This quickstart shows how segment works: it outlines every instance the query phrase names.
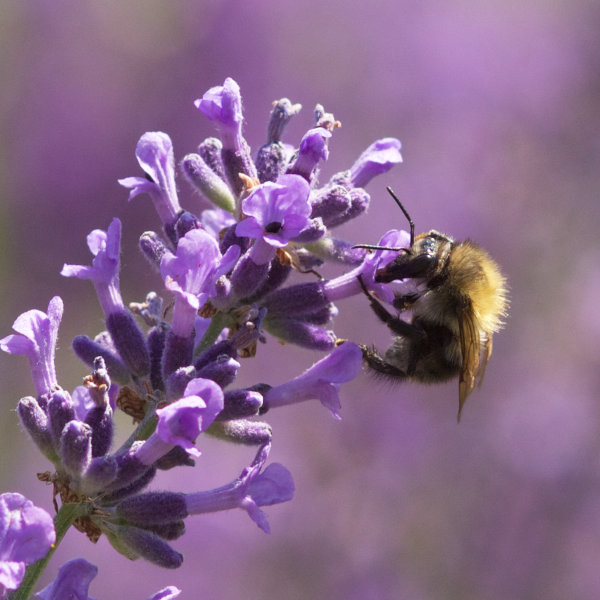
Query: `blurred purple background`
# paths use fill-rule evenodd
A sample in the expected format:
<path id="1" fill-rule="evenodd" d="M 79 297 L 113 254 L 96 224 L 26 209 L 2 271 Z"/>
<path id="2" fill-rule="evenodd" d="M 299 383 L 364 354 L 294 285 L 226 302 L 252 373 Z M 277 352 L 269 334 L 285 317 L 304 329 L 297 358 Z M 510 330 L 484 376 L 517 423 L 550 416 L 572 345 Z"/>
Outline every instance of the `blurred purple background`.
<path id="1" fill-rule="evenodd" d="M 240 511 L 189 520 L 187 535 L 174 545 L 187 556 L 181 570 L 168 572 L 118 556 L 103 539 L 95 546 L 72 530 L 52 561 L 43 585 L 69 557 L 83 556 L 101 567 L 90 591 L 94 597 L 143 599 L 169 583 L 183 588 L 182 598 L 397 599 L 594 599 L 600 597 L 600 316 L 599 163 L 600 69 L 600 6 L 592 0 L 369 2 L 182 1 L 100 2 L 24 0 L 4 3 L 0 11 L 0 148 L 1 152 L 0 335 L 8 334 L 15 316 L 29 308 L 45 309 L 51 296 L 59 293 L 66 303 L 57 362 L 61 385 L 72 389 L 86 372 L 70 351 L 70 339 L 80 333 L 95 334 L 103 325 L 91 284 L 59 277 L 62 262 L 88 263 L 85 235 L 118 215 L 124 226 L 122 286 L 126 301 L 140 300 L 159 284 L 135 249 L 138 236 L 159 223 L 144 197 L 129 203 L 116 178 L 139 174 L 133 151 L 142 132 L 161 129 L 171 135 L 178 160 L 214 130 L 191 102 L 230 75 L 241 85 L 245 107 L 247 140 L 255 151 L 264 142 L 271 101 L 285 96 L 305 106 L 286 131 L 285 140 L 296 144 L 311 123 L 314 104 L 321 101 L 344 124 L 333 136 L 321 180 L 346 167 L 376 138 L 393 135 L 402 139 L 404 163 L 368 186 L 373 201 L 369 214 L 341 231 L 351 242 L 373 242 L 391 226 L 406 226 L 384 188 L 391 184 L 410 211 L 419 231 L 433 228 L 481 242 L 501 264 L 510 282 L 512 306 L 506 330 L 496 336 L 484 387 L 468 400 L 461 425 L 456 425 L 457 385 L 387 387 L 364 374 L 342 390 L 343 420 L 336 423 L 317 402 L 268 414 L 276 434 L 271 459 L 286 465 L 295 476 L 296 499 L 268 510 L 273 534 L 266 536 Z M 0 360 L 2 398 L 0 490 L 17 490 L 51 511 L 51 491 L 34 477 L 49 466 L 22 433 L 14 409 L 19 398 L 33 392 L 25 359 L 4 355 Z M 206 489 L 232 480 L 252 457 L 252 451 L 207 440 L 195 470 L 186 472 L 186 490 Z M 308 367 L 318 356 L 271 340 L 257 359 L 242 364 L 244 383 L 265 379 L 265 369 L 277 384 Z M 358 297 L 339 304 L 338 335 L 385 347 L 390 336 Z M 161 478 L 154 486 L 180 490 L 181 471 Z M 200 208 L 184 180 L 179 179 L 183 206 Z M 281 356 L 280 373 L 274 376 L 273 356 Z M 130 424 L 121 419 L 123 437 Z"/>

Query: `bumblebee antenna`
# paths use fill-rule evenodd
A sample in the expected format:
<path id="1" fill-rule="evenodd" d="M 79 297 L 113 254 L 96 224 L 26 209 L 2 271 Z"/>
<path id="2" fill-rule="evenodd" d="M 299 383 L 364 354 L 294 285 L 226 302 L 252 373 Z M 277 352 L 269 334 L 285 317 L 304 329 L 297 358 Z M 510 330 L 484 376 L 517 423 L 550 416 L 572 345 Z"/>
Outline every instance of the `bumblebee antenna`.
<path id="1" fill-rule="evenodd" d="M 392 197 L 407 219 L 410 227 L 410 248 L 398 247 L 393 247 L 365 244 L 360 244 L 352 246 L 352 248 L 360 248 L 372 250 L 379 250 L 402 251 L 410 254 L 412 246 L 414 245 L 415 233 L 414 235 L 415 228 L 414 223 L 399 199 L 394 192 L 391 187 L 387 186 L 386 188 L 388 192 Z"/>
<path id="2" fill-rule="evenodd" d="M 415 235 L 414 234 L 415 228 L 414 223 L 406 209 L 404 207 L 400 200 L 394 192 L 391 187 L 387 186 L 386 188 L 388 192 L 392 197 L 395 201 L 398 206 L 401 210 L 409 223 L 410 229 L 410 247 L 412 247 L 414 243 L 414 239 Z"/>

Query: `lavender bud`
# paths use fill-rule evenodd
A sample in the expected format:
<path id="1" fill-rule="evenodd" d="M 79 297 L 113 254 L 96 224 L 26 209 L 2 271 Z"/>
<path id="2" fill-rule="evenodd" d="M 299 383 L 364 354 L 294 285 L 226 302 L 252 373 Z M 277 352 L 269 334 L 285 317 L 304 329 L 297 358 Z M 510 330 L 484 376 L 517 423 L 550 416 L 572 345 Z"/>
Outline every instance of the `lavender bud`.
<path id="1" fill-rule="evenodd" d="M 164 540 L 172 541 L 177 539 L 185 533 L 185 522 L 182 520 L 169 523 L 144 526 L 144 529 L 148 530 L 154 533 Z"/>
<path id="2" fill-rule="evenodd" d="M 32 397 L 24 397 L 18 402 L 17 411 L 22 424 L 42 453 L 53 462 L 57 462 L 58 457 L 55 451 L 51 435 L 47 416 L 40 406 L 37 400 Z"/>
<path id="3" fill-rule="evenodd" d="M 256 159 L 256 164 L 259 181 L 262 183 L 269 181 L 275 182 L 283 172 L 284 173 L 287 167 L 289 158 L 289 151 L 284 145 L 279 142 L 264 144 L 258 151 Z"/>
<path id="4" fill-rule="evenodd" d="M 103 495 L 103 504 L 107 505 L 111 505 L 123 499 L 139 492 L 145 488 L 153 479 L 156 474 L 156 468 L 144 466 L 145 471 L 136 479 L 119 488 L 119 483 L 126 481 L 131 474 L 130 470 L 122 473 L 119 470 L 117 478 L 110 484 L 109 489 L 114 489 L 114 491 Z"/>
<path id="5" fill-rule="evenodd" d="M 268 318 L 270 319 L 275 316 L 297 317 L 306 314 L 311 314 L 322 309 L 330 303 L 326 294 L 325 283 L 321 281 L 299 284 L 289 287 L 277 290 L 270 294 L 265 300 L 263 304 L 267 311 Z"/>
<path id="6" fill-rule="evenodd" d="M 238 262 L 231 276 L 231 281 L 233 290 L 237 297 L 242 298 L 249 296 L 261 286 L 267 278 L 269 271 L 271 262 L 260 264 L 256 264 L 252 259 L 249 254 L 245 254 Z"/>
<path id="7" fill-rule="evenodd" d="M 91 461 L 92 435 L 92 431 L 90 427 L 84 423 L 73 420 L 67 424 L 64 428 L 60 442 L 60 449 L 62 465 L 72 476 L 79 477 L 84 473 Z"/>
<path id="8" fill-rule="evenodd" d="M 278 288 L 286 281 L 292 269 L 291 264 L 287 263 L 283 264 L 278 255 L 271 262 L 268 274 L 262 285 L 257 288 L 253 294 L 243 299 L 245 303 L 251 304 Z"/>
<path id="9" fill-rule="evenodd" d="M 148 492 L 125 499 L 116 506 L 116 514 L 123 519 L 133 524 L 143 526 L 167 523 L 184 519 L 188 516 L 185 499 L 185 494 L 172 492 Z"/>
<path id="10" fill-rule="evenodd" d="M 183 555 L 177 552 L 157 535 L 153 533 L 136 527 L 123 526 L 117 528 L 117 533 L 118 541 L 125 545 L 137 555 L 161 567 L 172 569 L 180 567 L 183 561 Z"/>
<path id="11" fill-rule="evenodd" d="M 271 441 L 272 437 L 272 427 L 267 423 L 240 419 L 238 420 L 231 420 L 223 422 L 214 422 L 210 427 L 209 432 L 216 437 L 244 445 L 261 445 Z"/>
<path id="12" fill-rule="evenodd" d="M 283 98 L 274 102 L 270 115 L 267 133 L 267 139 L 269 143 L 277 142 L 280 140 L 284 130 L 291 118 L 300 112 L 302 105 L 298 103 L 294 104 L 287 98 Z"/>
<path id="13" fill-rule="evenodd" d="M 115 478 L 117 474 L 117 461 L 113 455 L 107 455 L 92 459 L 87 469 L 84 474 L 84 478 L 81 487 L 81 491 L 88 495 L 104 490 Z"/>
<path id="14" fill-rule="evenodd" d="M 91 367 L 95 358 L 101 356 L 104 360 L 108 371 L 112 379 L 122 385 L 126 384 L 130 379 L 130 374 L 125 365 L 118 356 L 103 345 L 91 339 L 84 335 L 79 335 L 74 338 L 72 344 L 73 350 L 82 361 Z"/>
<path id="15" fill-rule="evenodd" d="M 224 181 L 209 166 L 199 154 L 189 154 L 182 160 L 182 169 L 188 180 L 196 188 L 207 198 L 214 204 L 229 212 L 235 211 L 235 200 L 230 189 Z"/>
<path id="16" fill-rule="evenodd" d="M 133 375 L 140 377 L 147 375 L 150 370 L 150 359 L 144 336 L 141 330 L 138 326 L 131 312 L 126 309 L 122 309 L 108 314 L 106 317 L 106 325 L 116 348 L 122 360 Z"/>
<path id="17" fill-rule="evenodd" d="M 153 327 L 149 330 L 147 340 L 150 359 L 150 379 L 153 390 L 164 390 L 164 383 L 162 377 L 162 363 L 164 351 L 167 332 L 168 330 L 166 324 L 160 324 Z"/>
<path id="18" fill-rule="evenodd" d="M 159 272 L 161 259 L 169 249 L 165 243 L 158 234 L 152 231 L 146 231 L 141 236 L 139 240 L 139 248 L 150 263 Z"/>
<path id="19" fill-rule="evenodd" d="M 224 399 L 224 409 L 217 415 L 216 420 L 223 421 L 247 418 L 256 415 L 262 406 L 262 394 L 257 391 L 249 389 L 243 390 L 234 390 L 226 392 Z"/>
<path id="20" fill-rule="evenodd" d="M 189 382 L 197 376 L 196 369 L 192 366 L 187 366 L 185 367 L 180 367 L 170 374 L 166 381 L 166 395 L 169 400 L 175 400 L 183 397 L 185 388 Z"/>
<path id="21" fill-rule="evenodd" d="M 194 335 L 183 337 L 176 334 L 171 329 L 166 337 L 165 347 L 163 357 L 162 373 L 164 380 L 179 368 L 190 365 L 192 362 L 194 343 Z"/>
<path id="22" fill-rule="evenodd" d="M 311 195 L 311 205 L 312 207 L 311 218 L 321 217 L 326 225 L 329 226 L 331 222 L 337 219 L 348 211 L 351 205 L 351 199 L 350 194 L 347 189 L 339 185 L 325 187 L 324 189 Z"/>
<path id="23" fill-rule="evenodd" d="M 92 431 L 92 456 L 97 457 L 102 456 L 107 453 L 110 448 L 112 442 L 114 425 L 112 415 L 112 410 L 109 404 L 92 407 L 86 416 L 86 422 L 90 427 Z"/>
<path id="24" fill-rule="evenodd" d="M 73 403 L 69 393 L 63 390 L 58 390 L 51 395 L 47 409 L 51 435 L 56 448 L 60 447 L 61 435 L 66 424 L 75 418 L 75 412 Z"/>
<path id="25" fill-rule="evenodd" d="M 278 317 L 271 318 L 267 317 L 264 322 L 265 329 L 275 336 L 284 341 L 288 342 L 311 349 L 322 351 L 332 351 L 335 347 L 335 343 L 337 338 L 334 332 L 330 330 L 325 330 L 313 324 L 293 319 L 289 319 Z"/>
<path id="26" fill-rule="evenodd" d="M 299 235 L 294 238 L 294 241 L 301 243 L 310 243 L 315 242 L 324 236 L 327 232 L 327 228 L 324 226 L 323 221 L 320 217 L 311 219 L 309 226 L 302 231 Z"/>
<path id="27" fill-rule="evenodd" d="M 217 138 L 211 137 L 206 139 L 197 147 L 198 153 L 204 162 L 209 166 L 212 171 L 224 181 L 226 179 L 224 166 L 221 155 L 222 149 L 222 142 Z"/>
<path id="28" fill-rule="evenodd" d="M 231 384 L 235 379 L 238 371 L 241 366 L 239 362 L 226 355 L 221 355 L 214 361 L 197 371 L 197 376 L 215 381 L 221 388 L 224 388 Z"/>

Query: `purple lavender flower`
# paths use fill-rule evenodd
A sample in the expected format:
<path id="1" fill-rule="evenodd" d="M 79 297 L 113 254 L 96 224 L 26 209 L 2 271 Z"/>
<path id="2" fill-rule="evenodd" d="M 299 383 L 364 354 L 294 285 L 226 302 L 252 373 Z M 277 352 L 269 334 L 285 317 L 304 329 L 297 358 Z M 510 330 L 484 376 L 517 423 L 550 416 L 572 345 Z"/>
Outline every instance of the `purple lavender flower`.
<path id="1" fill-rule="evenodd" d="M 300 175 L 309 182 L 313 177 L 319 162 L 327 160 L 328 156 L 327 140 L 332 136 L 331 132 L 321 127 L 317 127 L 308 131 L 303 137 L 301 141 L 296 159 L 292 165 L 288 168 L 287 173 Z"/>
<path id="2" fill-rule="evenodd" d="M 238 196 L 243 190 L 243 183 L 238 175 L 242 174 L 254 179 L 257 175 L 256 168 L 251 158 L 248 146 L 242 135 L 242 127 L 243 119 L 241 93 L 238 84 L 231 78 L 226 78 L 223 86 L 216 86 L 208 90 L 201 99 L 197 99 L 194 104 L 201 112 L 217 125 L 220 131 L 222 144 L 221 159 L 230 185 Z"/>
<path id="3" fill-rule="evenodd" d="M 156 430 L 145 443 L 136 450 L 135 455 L 137 460 L 146 465 L 150 465 L 163 456 L 175 446 L 181 446 L 191 455 L 198 458 L 201 454 L 194 444 L 198 435 L 207 429 L 224 406 L 224 395 L 222 389 L 213 381 L 207 379 L 195 378 L 186 387 L 182 398 L 156 411 L 158 422 Z"/>
<path id="4" fill-rule="evenodd" d="M 106 325 L 115 347 L 124 363 L 132 374 L 139 377 L 148 374 L 150 367 L 150 359 L 144 336 L 135 321 L 132 314 L 125 308 L 121 295 L 119 283 L 121 224 L 120 219 L 114 218 L 107 231 L 95 230 L 90 233 L 87 238 L 88 247 L 94 256 L 92 266 L 72 265 L 65 264 L 61 272 L 63 276 L 92 280 L 101 306 L 106 316 Z"/>
<path id="5" fill-rule="evenodd" d="M 7 590 L 13 590 L 18 588 L 25 574 L 26 567 L 44 557 L 55 542 L 56 538 L 53 519 L 45 510 L 36 506 L 29 500 L 18 493 L 5 493 L 0 495 L 0 596 L 4 597 Z"/>
<path id="6" fill-rule="evenodd" d="M 222 86 L 216 86 L 209 89 L 202 98 L 194 101 L 194 105 L 207 117 L 212 121 L 216 122 L 219 127 L 223 144 L 227 148 L 236 148 L 240 142 L 242 124 L 243 120 L 241 95 L 239 86 L 232 78 L 228 77 Z"/>
<path id="7" fill-rule="evenodd" d="M 121 221 L 114 217 L 106 232 L 98 229 L 91 232 L 87 237 L 87 244 L 94 257 L 91 267 L 87 266 L 64 264 L 60 274 L 66 277 L 76 277 L 80 279 L 89 279 L 93 282 L 100 303 L 104 313 L 108 315 L 123 309 L 124 305 L 121 295 L 119 284 Z"/>
<path id="8" fill-rule="evenodd" d="M 184 497 L 189 515 L 239 508 L 245 510 L 253 521 L 266 533 L 271 532 L 265 513 L 258 507 L 271 505 L 291 500 L 294 493 L 294 484 L 290 472 L 280 464 L 274 463 L 262 471 L 263 466 L 267 459 L 271 444 L 266 444 L 260 448 L 252 464 L 243 471 L 238 479 L 229 484 L 211 491 L 188 494 Z"/>
<path id="9" fill-rule="evenodd" d="M 140 194 L 146 193 L 150 195 L 160 219 L 165 226 L 173 225 L 181 212 L 175 182 L 175 173 L 173 147 L 170 137 L 162 132 L 146 132 L 140 139 L 136 147 L 136 157 L 141 168 L 146 173 L 147 177 L 129 177 L 118 180 L 121 185 L 131 190 L 129 200 Z"/>
<path id="10" fill-rule="evenodd" d="M 55 368 L 55 352 L 59 325 L 63 314 L 63 302 L 59 296 L 55 296 L 49 303 L 47 313 L 34 309 L 22 313 L 13 324 L 13 328 L 18 334 L 12 334 L 0 339 L 0 349 L 10 354 L 25 354 L 29 360 L 33 382 L 38 395 L 49 394 L 58 387 Z"/>
<path id="11" fill-rule="evenodd" d="M 217 242 L 211 235 L 199 228 L 189 232 L 179 241 L 176 256 L 169 252 L 161 260 L 161 272 L 166 288 L 175 294 L 175 305 L 172 326 L 172 332 L 183 337 L 188 336 L 193 331 L 197 311 L 208 300 L 217 296 L 216 284 L 218 279 L 230 270 L 238 259 L 240 250 L 238 246 L 232 246 L 222 255 Z"/>
<path id="12" fill-rule="evenodd" d="M 338 347 L 329 355 L 316 363 L 299 376 L 285 383 L 270 389 L 263 394 L 263 407 L 267 409 L 291 404 L 312 399 L 318 399 L 331 413 L 337 419 L 341 418 L 339 412 L 341 405 L 339 399 L 339 391 L 342 383 L 348 382 L 359 374 L 362 362 L 362 352 L 358 346 L 350 342 L 346 342 Z"/>
<path id="13" fill-rule="evenodd" d="M 384 138 L 374 142 L 364 151 L 352 166 L 350 170 L 350 179 L 354 187 L 361 188 L 368 184 L 371 179 L 376 176 L 385 173 L 397 164 L 402 162 L 402 157 L 400 152 L 401 146 L 401 142 L 395 138 Z"/>
<path id="14" fill-rule="evenodd" d="M 309 217 L 311 210 L 308 200 L 310 191 L 309 186 L 305 179 L 297 175 L 285 175 L 280 177 L 277 183 L 267 182 L 255 188 L 249 196 L 242 203 L 243 212 L 247 217 L 236 226 L 236 236 L 252 238 L 256 240 L 251 250 L 251 258 L 255 264 L 265 264 L 272 259 L 277 248 L 285 247 L 289 241 L 300 234 L 309 224 Z"/>

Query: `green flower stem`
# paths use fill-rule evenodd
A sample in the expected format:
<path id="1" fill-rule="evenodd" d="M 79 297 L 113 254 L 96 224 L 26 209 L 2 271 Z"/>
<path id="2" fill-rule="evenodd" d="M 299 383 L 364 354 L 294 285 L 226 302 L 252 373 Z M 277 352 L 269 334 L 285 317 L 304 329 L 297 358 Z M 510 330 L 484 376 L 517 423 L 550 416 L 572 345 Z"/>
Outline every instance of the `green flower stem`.
<path id="1" fill-rule="evenodd" d="M 223 329 L 227 326 L 230 319 L 229 315 L 220 312 L 212 317 L 211 322 L 209 326 L 201 340 L 198 344 L 194 351 L 194 356 L 198 356 L 203 351 L 211 346 L 216 340 Z"/>
<path id="2" fill-rule="evenodd" d="M 41 559 L 27 567 L 24 579 L 18 589 L 13 592 L 9 595 L 9 600 L 27 600 L 29 599 L 38 580 L 67 531 L 76 519 L 90 513 L 92 509 L 92 503 L 68 503 L 61 506 L 54 519 L 56 534 L 56 541 L 44 558 Z"/>

